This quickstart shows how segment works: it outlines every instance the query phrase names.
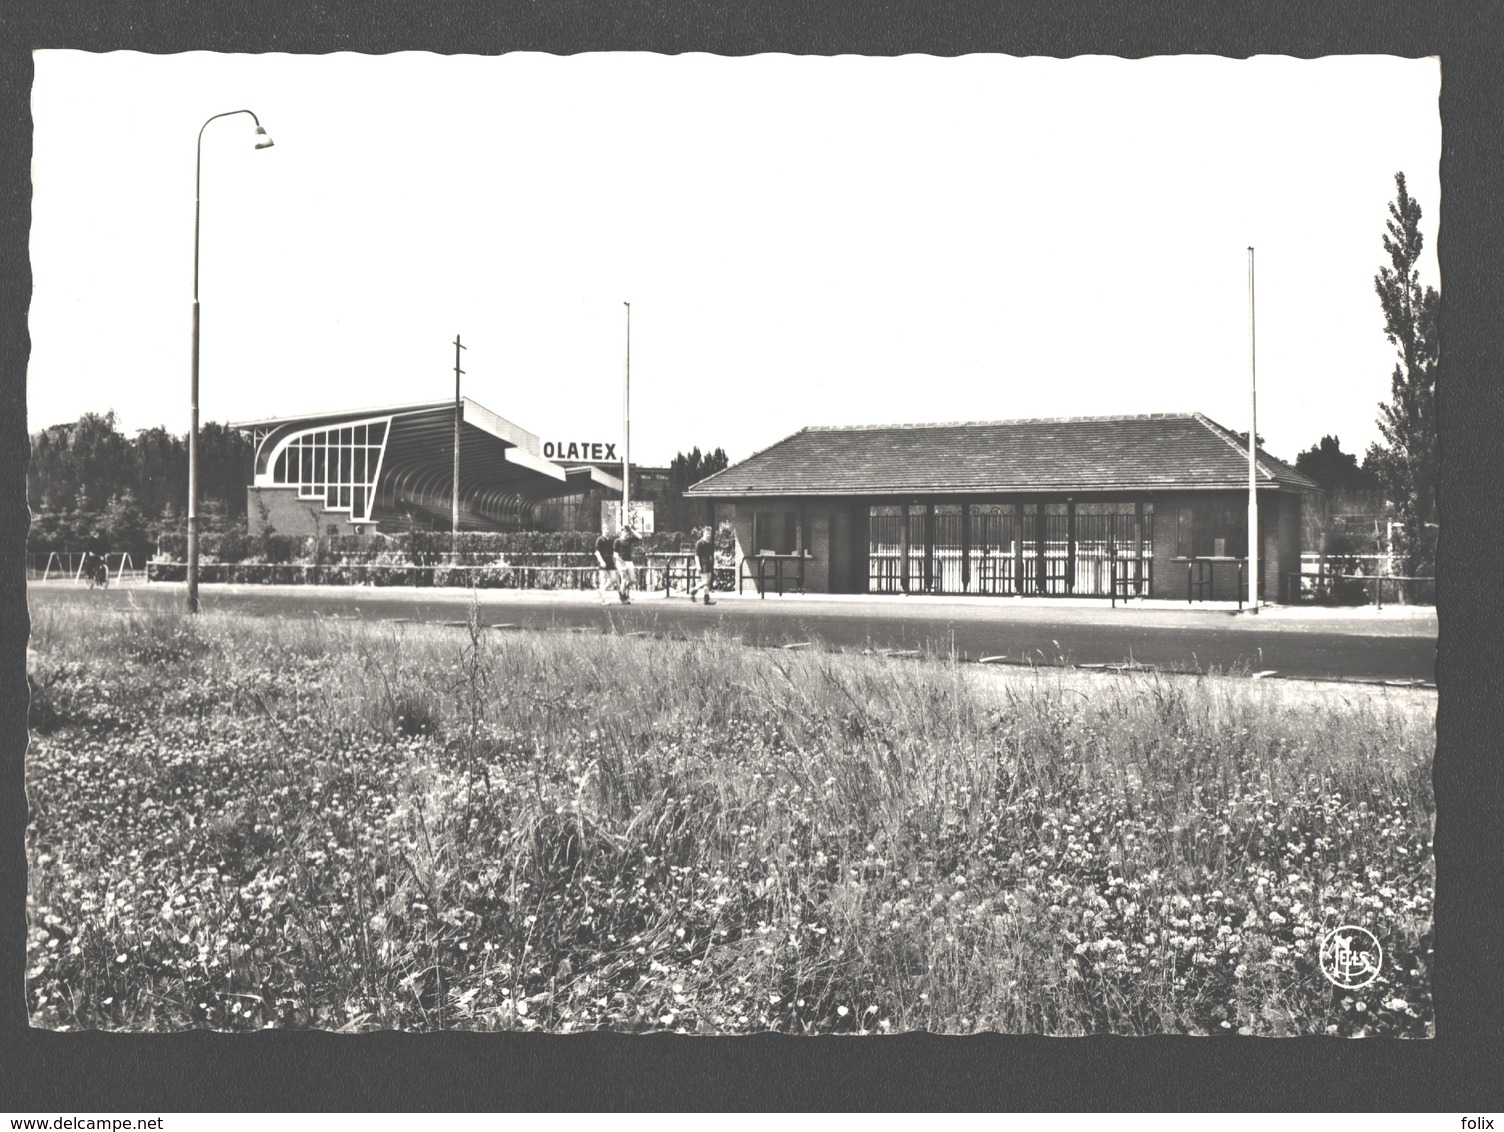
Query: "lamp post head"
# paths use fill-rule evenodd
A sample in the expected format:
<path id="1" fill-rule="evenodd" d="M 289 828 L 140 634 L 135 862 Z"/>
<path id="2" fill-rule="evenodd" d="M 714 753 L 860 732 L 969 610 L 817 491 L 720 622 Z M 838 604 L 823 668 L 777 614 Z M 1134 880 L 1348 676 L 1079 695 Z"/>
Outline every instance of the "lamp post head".
<path id="1" fill-rule="evenodd" d="M 258 124 L 256 127 L 256 136 L 255 147 L 257 150 L 270 148 L 275 144 L 263 127 Z"/>

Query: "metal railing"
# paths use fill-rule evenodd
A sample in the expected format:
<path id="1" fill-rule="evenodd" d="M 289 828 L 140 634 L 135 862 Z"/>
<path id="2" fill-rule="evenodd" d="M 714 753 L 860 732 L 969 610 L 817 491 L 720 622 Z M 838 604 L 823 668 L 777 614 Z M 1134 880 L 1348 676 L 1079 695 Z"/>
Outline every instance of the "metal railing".
<path id="1" fill-rule="evenodd" d="M 743 592 L 743 582 L 750 579 L 755 582 L 759 596 L 765 598 L 767 594 L 769 566 L 771 566 L 774 586 L 779 597 L 785 593 L 786 567 L 797 567 L 790 579 L 796 586 L 799 593 L 804 593 L 806 556 L 802 554 L 759 554 L 744 556 L 738 569 L 737 590 L 739 594 Z"/>
<path id="2" fill-rule="evenodd" d="M 1300 572 L 1287 572 L 1283 575 L 1290 600 L 1330 601 L 1356 603 L 1358 598 L 1382 608 L 1386 593 L 1392 593 L 1396 601 L 1408 596 L 1412 600 L 1434 601 L 1435 576 L 1396 574 L 1397 556 L 1384 554 L 1332 553 L 1322 554 L 1302 553 Z M 1385 590 L 1392 582 L 1393 590 Z"/>
<path id="3" fill-rule="evenodd" d="M 1285 576 L 1291 600 L 1333 601 L 1343 603 L 1341 590 L 1345 584 L 1349 589 L 1349 604 L 1360 604 L 1351 600 L 1354 591 L 1360 591 L 1364 596 L 1363 604 L 1371 603 L 1381 609 L 1384 603 L 1387 585 L 1393 584 L 1391 604 L 1400 603 L 1401 598 L 1408 595 L 1414 600 L 1418 592 L 1423 595 L 1430 590 L 1428 603 L 1434 601 L 1435 576 L 1347 573 L 1324 569 L 1316 574 L 1301 572 L 1287 572 Z"/>
<path id="4" fill-rule="evenodd" d="M 468 563 L 453 561 L 456 555 L 435 555 L 452 560 L 430 563 L 331 562 L 319 563 L 200 563 L 200 580 L 207 583 L 262 585 L 361 585 L 390 587 L 549 590 L 589 590 L 595 588 L 600 568 L 589 554 L 549 553 L 528 556 L 555 559 L 551 562 L 514 562 Z M 637 567 L 637 588 L 644 591 L 662 589 L 669 594 L 677 582 L 688 588 L 699 583 L 698 559 L 693 552 L 648 553 Z M 186 563 L 160 560 L 148 564 L 147 581 L 181 582 L 186 575 Z"/>
<path id="5" fill-rule="evenodd" d="M 1120 557 L 1113 555 L 1110 561 L 1110 585 L 1112 604 L 1114 608 L 1118 600 L 1127 600 L 1131 597 L 1151 597 L 1154 592 L 1154 561 L 1152 557 Z"/>
<path id="6" fill-rule="evenodd" d="M 84 551 L 55 551 L 49 552 L 27 553 L 26 558 L 26 572 L 29 580 L 50 581 L 54 579 L 70 579 L 79 583 L 84 582 L 83 569 L 85 560 L 90 557 L 92 552 Z M 136 557 L 130 552 L 107 552 L 104 557 L 112 582 L 139 576 L 142 571 L 136 564 Z"/>
<path id="7" fill-rule="evenodd" d="M 1244 558 L 1205 556 L 1182 557 L 1171 558 L 1171 562 L 1184 562 L 1186 566 L 1186 600 L 1188 605 L 1196 601 L 1216 600 L 1216 566 L 1236 565 L 1237 571 L 1236 598 L 1239 610 L 1243 608 L 1246 595 L 1245 576 L 1246 562 Z"/>
<path id="8" fill-rule="evenodd" d="M 675 582 L 682 581 L 686 593 L 699 584 L 700 574 L 697 555 L 693 551 L 677 552 L 651 553 L 645 556 L 647 560 L 644 565 L 644 588 L 662 588 L 666 597 L 671 594 Z M 647 586 L 647 578 L 653 578 L 659 585 Z"/>
<path id="9" fill-rule="evenodd" d="M 923 550 L 909 552 L 907 586 L 903 572 L 904 555 L 879 547 L 868 551 L 868 580 L 870 593 L 897 593 L 966 594 L 1000 596 L 1148 597 L 1153 593 L 1153 554 L 1119 554 L 1110 543 L 1078 543 L 1078 555 L 1072 563 L 1066 545 L 1048 544 L 1043 557 L 1033 545 L 1020 555 L 1005 547 L 1001 551 L 973 548 L 967 557 L 957 548 L 936 548 L 926 577 Z"/>
<path id="10" fill-rule="evenodd" d="M 553 564 L 365 563 L 201 563 L 199 569 L 201 582 L 260 585 L 282 584 L 400 586 L 426 588 L 593 589 L 598 566 Z M 148 581 L 173 582 L 186 577 L 186 563 L 159 560 L 148 565 Z"/>

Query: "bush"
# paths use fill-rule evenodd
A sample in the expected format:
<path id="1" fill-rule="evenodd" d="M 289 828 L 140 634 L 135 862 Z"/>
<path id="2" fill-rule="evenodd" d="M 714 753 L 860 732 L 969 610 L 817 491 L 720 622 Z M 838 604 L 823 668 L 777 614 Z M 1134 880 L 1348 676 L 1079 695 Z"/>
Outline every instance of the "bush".
<path id="1" fill-rule="evenodd" d="M 200 534 L 200 554 L 221 562 L 234 563 L 241 562 L 253 552 L 252 540 L 244 528 L 233 527 L 227 530 Z"/>

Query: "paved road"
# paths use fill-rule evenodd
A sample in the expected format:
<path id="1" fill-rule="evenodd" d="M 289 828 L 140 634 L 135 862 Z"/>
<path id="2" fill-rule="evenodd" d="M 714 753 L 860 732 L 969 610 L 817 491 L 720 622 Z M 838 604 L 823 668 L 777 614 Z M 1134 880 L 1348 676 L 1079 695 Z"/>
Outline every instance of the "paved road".
<path id="1" fill-rule="evenodd" d="M 591 594 L 481 590 L 475 594 L 482 622 L 538 629 L 585 627 L 609 632 L 700 633 L 711 627 L 755 645 L 776 646 L 805 641 L 847 648 L 952 651 L 964 659 L 998 657 L 1015 663 L 1144 664 L 1171 670 L 1242 670 L 1273 673 L 1280 677 L 1434 682 L 1437 621 L 1414 610 L 1331 612 L 1270 609 L 1256 616 L 1170 605 L 1113 609 L 1103 602 L 991 599 L 801 597 L 758 599 L 725 596 L 710 608 L 658 594 L 644 595 L 632 606 L 603 605 Z M 201 601 L 204 612 L 232 611 L 261 616 L 350 617 L 382 621 L 452 622 L 466 618 L 471 600 L 469 592 L 399 588 L 202 586 Z M 96 600 L 112 608 L 182 604 L 182 585 L 136 586 L 95 593 L 64 584 L 32 585 L 32 607 L 52 601 Z"/>

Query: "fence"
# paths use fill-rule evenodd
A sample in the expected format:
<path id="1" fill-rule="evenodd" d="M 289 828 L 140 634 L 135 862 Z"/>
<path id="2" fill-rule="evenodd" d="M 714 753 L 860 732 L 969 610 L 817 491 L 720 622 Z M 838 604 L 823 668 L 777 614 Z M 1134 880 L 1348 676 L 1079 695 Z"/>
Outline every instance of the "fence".
<path id="1" fill-rule="evenodd" d="M 565 552 L 532 553 L 527 556 L 531 561 L 464 562 L 465 554 L 437 553 L 423 556 L 439 561 L 412 563 L 335 561 L 322 563 L 199 563 L 200 582 L 257 585 L 352 585 L 388 587 L 554 590 L 591 590 L 597 585 L 599 568 L 592 554 Z M 637 568 L 638 589 L 670 591 L 674 584 L 691 578 L 683 553 L 652 553 Z M 148 566 L 147 581 L 178 582 L 186 580 L 187 564 L 180 561 L 153 561 Z M 728 571 L 716 569 L 715 589 L 729 589 Z M 698 569 L 693 570 L 693 583 L 698 583 Z"/>
<path id="2" fill-rule="evenodd" d="M 85 581 L 83 574 L 84 559 L 91 553 L 86 551 L 55 551 L 43 553 L 30 553 L 26 555 L 26 573 L 28 580 L 39 581 L 66 580 L 70 579 L 81 584 Z M 129 552 L 111 552 L 104 555 L 110 574 L 110 582 L 140 578 L 142 572 L 135 564 L 135 556 Z"/>
<path id="3" fill-rule="evenodd" d="M 1397 574 L 1393 555 L 1351 554 L 1329 555 L 1302 553 L 1300 573 L 1289 575 L 1290 599 L 1341 604 L 1375 604 L 1381 608 L 1387 596 L 1391 603 L 1428 604 L 1435 602 L 1435 578 Z"/>
<path id="4" fill-rule="evenodd" d="M 1102 504 L 1047 503 L 1042 505 L 937 503 L 873 505 L 869 510 L 868 589 L 873 593 L 1040 594 L 1116 597 L 1149 596 L 1152 589 L 1152 503 L 1119 502 Z"/>
<path id="5" fill-rule="evenodd" d="M 781 597 L 787 590 L 796 590 L 800 593 L 804 593 L 806 555 L 797 554 L 761 554 L 744 556 L 737 577 L 737 593 L 743 592 L 744 581 L 752 580 L 760 597 L 765 598 L 770 587 Z"/>
<path id="6" fill-rule="evenodd" d="M 204 583 L 280 585 L 361 585 L 379 587 L 441 587 L 535 589 L 545 590 L 590 589 L 595 585 L 596 565 L 553 563 L 470 563 L 448 562 L 426 563 L 337 562 L 305 564 L 293 563 L 241 563 L 199 563 L 199 578 Z M 178 582 L 186 580 L 186 562 L 150 562 L 147 580 L 155 582 Z"/>

